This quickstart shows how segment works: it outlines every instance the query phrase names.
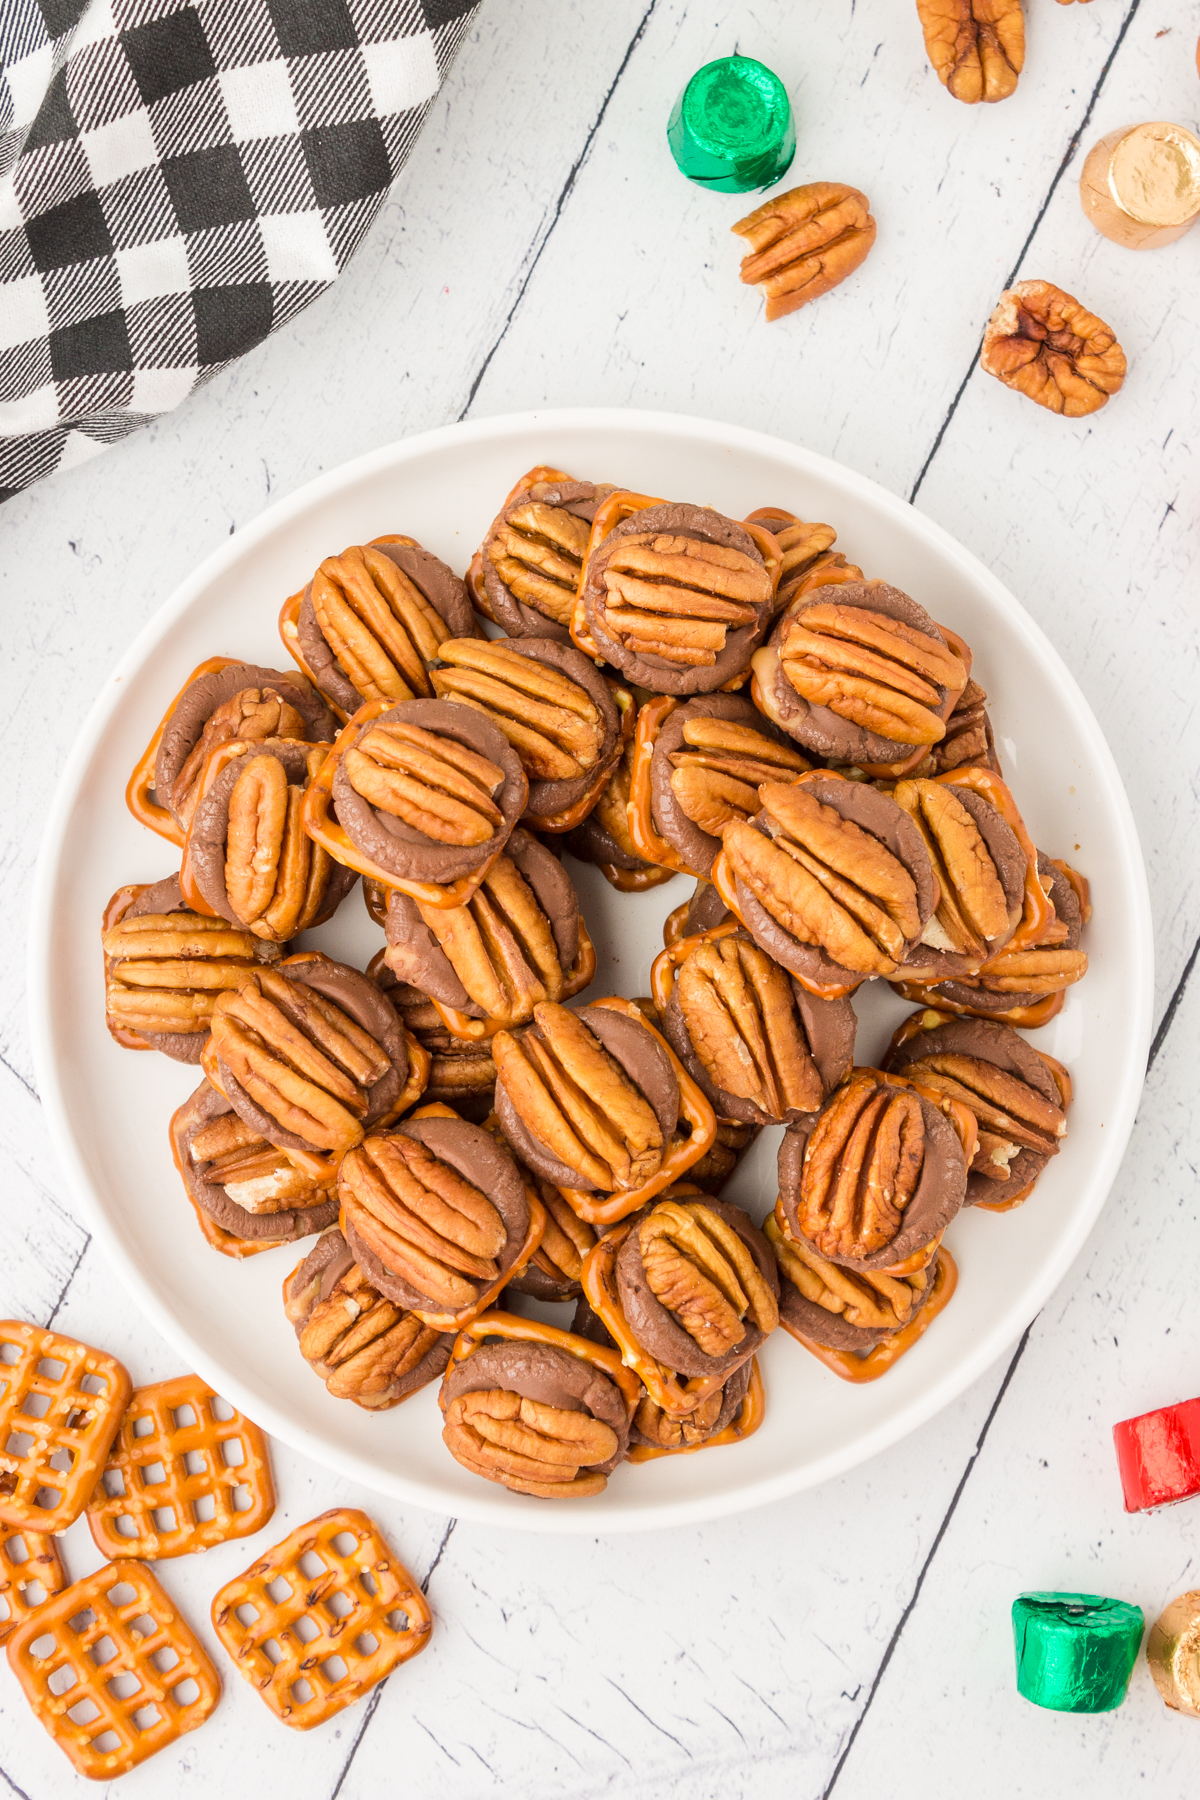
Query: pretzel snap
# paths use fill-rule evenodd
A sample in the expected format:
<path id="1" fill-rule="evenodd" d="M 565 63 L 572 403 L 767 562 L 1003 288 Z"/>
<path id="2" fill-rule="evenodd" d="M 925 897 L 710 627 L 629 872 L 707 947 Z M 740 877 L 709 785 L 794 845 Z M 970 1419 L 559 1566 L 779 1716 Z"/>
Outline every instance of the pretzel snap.
<path id="1" fill-rule="evenodd" d="M 395 1557 L 376 1526 L 363 1511 L 333 1508 L 292 1532 L 248 1570 L 219 1589 L 212 1604 L 213 1626 L 239 1671 L 280 1721 L 300 1731 L 321 1724 L 361 1698 L 393 1669 L 427 1647 L 432 1627 L 432 1613 L 413 1576 Z M 280 1585 L 288 1590 L 283 1600 L 273 1595 Z M 352 1548 L 338 1547 L 343 1536 L 352 1540 Z M 305 1635 L 301 1635 L 301 1620 L 309 1621 Z"/>
<path id="2" fill-rule="evenodd" d="M 122 1420 L 102 1476 L 87 1507 L 88 1524 L 97 1547 L 110 1558 L 129 1553 L 148 1560 L 170 1559 L 252 1534 L 269 1522 L 276 1505 L 266 1440 L 257 1427 L 232 1407 L 228 1419 L 217 1419 L 214 1404 L 218 1397 L 198 1376 L 191 1374 L 137 1389 Z M 245 1489 L 246 1506 L 237 1506 L 238 1491 Z"/>
<path id="3" fill-rule="evenodd" d="M 68 1585 L 56 1538 L 15 1526 L 0 1527 L 0 1608 L 4 1609 L 0 1622 L 0 1644 L 4 1643 L 21 1622 Z"/>
<path id="4" fill-rule="evenodd" d="M 81 1342 L 21 1321 L 0 1322 L 0 1502 L 0 1520 L 42 1533 L 62 1532 L 78 1518 L 90 1498 L 133 1390 L 129 1375 L 116 1359 Z"/>

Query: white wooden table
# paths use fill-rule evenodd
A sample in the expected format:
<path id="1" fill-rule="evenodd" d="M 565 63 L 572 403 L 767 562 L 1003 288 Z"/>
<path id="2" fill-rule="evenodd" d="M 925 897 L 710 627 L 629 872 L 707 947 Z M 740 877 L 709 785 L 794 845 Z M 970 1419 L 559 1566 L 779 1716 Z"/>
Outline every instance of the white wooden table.
<path id="1" fill-rule="evenodd" d="M 1021 1588 L 1082 1588 L 1138 1601 L 1151 1619 L 1171 1595 L 1197 1583 L 1197 1506 L 1137 1519 L 1122 1513 L 1109 1434 L 1113 1421 L 1200 1388 L 1195 1099 L 1200 1036 L 1200 905 L 1196 845 L 1200 749 L 1195 618 L 1200 566 L 1194 432 L 1200 398 L 1200 234 L 1141 257 L 1102 241 L 1083 220 L 1076 193 L 1083 153 L 1107 129 L 1150 117 L 1196 124 L 1195 11 L 1170 0 L 1029 1 L 1027 68 L 1015 97 L 995 108 L 958 106 L 929 72 L 911 0 L 771 0 L 720 9 L 682 0 L 489 0 L 399 186 L 358 259 L 333 292 L 157 427 L 8 504 L 0 515 L 6 787 L 0 854 L 0 1145 L 5 1213 L 0 1308 L 106 1345 L 145 1383 L 180 1371 L 177 1356 L 137 1316 L 76 1218 L 48 1145 L 29 1059 L 20 946 L 41 821 L 68 747 L 101 679 L 154 608 L 214 545 L 280 495 L 365 449 L 456 418 L 574 402 L 664 408 L 757 426 L 836 457 L 917 503 L 985 560 L 1036 615 L 1081 682 L 1115 751 L 1138 819 L 1155 905 L 1159 1024 L 1141 1116 L 1111 1201 L 1078 1264 L 1020 1344 L 950 1410 L 877 1461 L 825 1488 L 745 1517 L 674 1533 L 598 1541 L 496 1533 L 385 1503 L 276 1445 L 280 1508 L 262 1543 L 334 1503 L 367 1505 L 428 1587 L 437 1622 L 432 1648 L 358 1709 L 304 1738 L 279 1727 L 231 1670 L 215 1719 L 125 1781 L 123 1794 L 479 1797 L 574 1800 L 600 1793 L 707 1800 L 872 1796 L 1122 1794 L 1148 1776 L 1161 1796 L 1194 1793 L 1200 1727 L 1165 1712 L 1141 1663 L 1122 1709 L 1093 1719 L 1040 1713 L 1014 1694 L 1008 1610 Z M 870 261 L 842 290 L 770 329 L 736 275 L 738 199 L 689 188 L 670 163 L 663 134 L 672 99 L 696 66 L 736 46 L 779 70 L 795 100 L 800 134 L 792 179 L 841 178 L 869 193 L 880 229 Z M 1016 275 L 1051 277 L 1113 324 L 1130 358 L 1126 388 L 1100 415 L 1074 424 L 1038 410 L 977 371 L 977 343 L 995 297 Z M 60 1800 L 87 1790 L 30 1717 L 6 1669 L 0 1675 L 0 1777 L 26 1800 Z M 164 1580 L 208 1643 L 207 1597 L 250 1557 L 237 1545 L 163 1566 Z M 64 1546 L 74 1576 L 99 1561 L 80 1525 Z"/>

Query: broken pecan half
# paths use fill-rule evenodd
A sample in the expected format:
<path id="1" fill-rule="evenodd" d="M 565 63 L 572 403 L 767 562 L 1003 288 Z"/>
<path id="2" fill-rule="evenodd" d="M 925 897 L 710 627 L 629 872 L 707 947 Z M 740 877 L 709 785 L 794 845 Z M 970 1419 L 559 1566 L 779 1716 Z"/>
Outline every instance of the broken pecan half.
<path id="1" fill-rule="evenodd" d="M 656 1107 L 582 1017 L 560 1005 L 545 1001 L 534 1008 L 535 1027 L 518 1036 L 503 1030 L 492 1040 L 497 1072 L 497 1108 L 502 1129 L 522 1160 L 553 1178 L 556 1167 L 569 1176 L 564 1185 L 607 1192 L 633 1191 L 657 1173 L 665 1154 L 666 1136 Z M 658 1063 L 666 1055 L 650 1034 L 645 1033 L 645 1055 L 661 1081 Z M 610 1021 L 593 1017 L 600 1009 L 591 1009 L 590 1018 L 602 1028 L 613 1029 Z"/>
<path id="2" fill-rule="evenodd" d="M 759 286 L 766 302 L 765 318 L 770 322 L 795 310 L 840 284 L 864 261 L 875 240 L 876 228 L 865 194 L 841 183 L 813 182 L 773 196 L 730 229 L 751 244 L 751 251 L 742 260 L 740 274 L 743 283 Z"/>
<path id="3" fill-rule="evenodd" d="M 406 1072 L 403 1047 L 391 1008 L 364 977 L 322 957 L 286 973 L 265 969 L 243 977 L 236 992 L 220 995 L 213 1011 L 211 1045 L 223 1088 L 241 1115 L 281 1147 L 343 1153 L 362 1140 L 365 1123 L 397 1098 Z M 317 984 L 323 984 L 369 1015 L 372 1004 L 379 1009 L 378 1037 L 369 1031 Z M 392 1029 L 384 1022 L 390 1012 Z"/>
<path id="4" fill-rule="evenodd" d="M 892 796 L 917 824 L 928 849 L 940 890 L 937 908 L 922 937 L 921 944 L 965 960 L 970 973 L 1011 938 L 1021 917 L 1027 861 L 1015 834 L 998 812 L 973 790 L 927 779 L 910 779 L 897 783 Z"/>
<path id="5" fill-rule="evenodd" d="M 103 943 L 106 978 L 106 1022 L 116 1041 L 130 1047 L 154 1047 L 181 1061 L 198 1061 L 208 1034 L 212 1011 L 219 992 L 235 989 L 245 972 L 278 952 L 266 949 L 250 934 L 223 921 L 196 914 L 183 906 L 176 877 L 147 887 L 131 886 L 118 891 L 104 913 Z"/>
<path id="6" fill-rule="evenodd" d="M 1000 101 L 1014 93 L 1024 60 L 1025 44 L 1022 0 L 917 0 L 917 10 L 922 24 L 928 56 L 940 81 L 956 99 L 968 104 Z"/>
<path id="7" fill-rule="evenodd" d="M 1065 291 L 1044 280 L 1026 280 L 1002 294 L 986 327 L 980 359 L 982 368 L 1008 386 L 1055 413 L 1071 417 L 1087 416 L 1102 407 L 1122 386 L 1128 365 L 1112 329 Z"/>
<path id="8" fill-rule="evenodd" d="M 781 1122 L 795 1114 L 817 1111 L 824 1097 L 824 1087 L 804 1032 L 789 976 L 757 946 L 737 934 L 698 946 L 680 968 L 664 1028 L 672 1043 L 675 1012 L 720 1111 L 722 1094 L 748 1104 L 757 1123 Z"/>
<path id="9" fill-rule="evenodd" d="M 268 1139 L 258 1121 L 241 1118 L 228 1098 L 206 1079 L 171 1119 L 170 1138 L 174 1160 L 207 1242 L 222 1253 L 239 1259 L 282 1242 L 297 1241 L 332 1224 L 337 1218 L 337 1198 L 332 1168 L 300 1169 L 289 1155 Z"/>
<path id="10" fill-rule="evenodd" d="M 758 944 L 814 991 L 813 981 L 829 987 L 841 973 L 847 985 L 868 976 L 894 974 L 922 932 L 933 907 L 935 891 L 928 855 L 914 827 L 894 801 L 872 789 L 826 776 L 811 776 L 794 785 L 765 782 L 759 790 L 763 809 L 755 823 L 736 820 L 724 827 L 723 842 L 743 903 L 745 923 Z M 813 946 L 821 959 L 796 955 L 796 946 Z"/>
<path id="11" fill-rule="evenodd" d="M 269 1142 L 232 1110 L 219 1115 L 189 1138 L 189 1156 L 196 1170 L 203 1169 L 203 1180 L 222 1189 L 230 1201 L 252 1215 L 270 1215 L 293 1208 L 305 1209 L 324 1204 L 333 1196 L 333 1177 L 318 1183 L 292 1163 L 285 1153 Z"/>
<path id="12" fill-rule="evenodd" d="M 391 1407 L 443 1373 L 453 1342 L 452 1334 L 435 1331 L 409 1311 L 398 1307 L 374 1289 L 353 1258 L 339 1230 L 327 1232 L 284 1284 L 285 1311 L 296 1332 L 301 1353 L 335 1398 L 346 1398 L 371 1411 Z"/>

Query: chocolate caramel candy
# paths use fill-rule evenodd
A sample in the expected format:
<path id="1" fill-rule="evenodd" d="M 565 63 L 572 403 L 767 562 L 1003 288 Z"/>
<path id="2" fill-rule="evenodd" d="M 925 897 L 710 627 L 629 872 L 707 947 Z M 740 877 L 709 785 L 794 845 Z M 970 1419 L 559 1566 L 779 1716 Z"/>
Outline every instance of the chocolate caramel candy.
<path id="1" fill-rule="evenodd" d="M 528 814 L 539 821 L 574 812 L 600 785 L 621 752 L 621 719 L 608 685 L 585 656 L 572 645 L 549 638 L 528 636 L 508 642 L 476 638 L 450 640 L 440 647 L 441 665 L 432 669 L 431 680 L 438 696 L 476 707 L 496 724 L 518 755 L 529 781 Z"/>
<path id="2" fill-rule="evenodd" d="M 221 995 L 214 1010 L 211 1041 L 206 1053 L 216 1082 L 240 1119 L 274 1147 L 308 1156 L 341 1157 L 398 1104 L 408 1076 L 408 1049 L 394 1009 L 373 982 L 351 967 L 318 954 L 285 960 L 276 968 L 246 975 L 235 993 Z"/>
<path id="3" fill-rule="evenodd" d="M 925 609 L 903 592 L 877 579 L 812 590 L 781 617 L 767 645 L 755 655 L 753 697 L 767 717 L 812 755 L 882 773 L 914 763 L 946 735 L 946 722 L 966 684 L 968 671 Z"/>
<path id="4" fill-rule="evenodd" d="M 209 1038 L 209 1023 L 218 993 L 234 990 L 247 970 L 278 960 L 278 947 L 224 921 L 195 913 L 183 903 L 177 875 L 153 884 L 132 886 L 119 890 L 105 910 L 103 937 L 106 983 L 106 1024 L 116 1042 L 129 1049 L 153 1048 L 180 1062 L 198 1064 Z"/>
<path id="5" fill-rule="evenodd" d="M 450 1357 L 454 1334 L 436 1331 L 380 1294 L 364 1276 L 339 1229 L 328 1229 L 284 1283 L 285 1312 L 295 1331 L 302 1354 L 335 1398 L 346 1398 L 371 1411 L 392 1407 L 443 1374 Z"/>
<path id="6" fill-rule="evenodd" d="M 817 1115 L 787 1128 L 778 1156 L 780 1205 L 786 1233 L 795 1243 L 807 1242 L 827 1261 L 864 1273 L 890 1270 L 923 1251 L 943 1233 L 966 1199 L 966 1157 L 955 1127 L 938 1106 L 908 1085 L 895 1085 L 880 1071 L 862 1068 L 832 1094 Z"/>
<path id="7" fill-rule="evenodd" d="M 529 1021 L 539 1001 L 562 999 L 580 954 L 580 915 L 575 889 L 561 863 L 532 834 L 517 828 L 465 907 L 435 909 L 393 888 L 387 902 L 385 962 L 396 978 L 474 1020 L 501 1020 L 509 1025 Z"/>
<path id="8" fill-rule="evenodd" d="M 669 714 L 657 736 L 649 765 L 651 825 L 697 877 L 707 877 L 721 846 L 720 833 L 730 819 L 747 819 L 759 810 L 757 791 L 763 781 L 786 782 L 813 767 L 746 699 L 738 695 L 710 694 L 689 701 Z"/>
<path id="9" fill-rule="evenodd" d="M 576 1011 L 545 1001 L 534 1008 L 534 1023 L 519 1035 L 502 1030 L 492 1041 L 497 1070 L 496 1109 L 501 1130 L 520 1160 L 537 1175 L 562 1188 L 602 1193 L 631 1192 L 652 1178 L 660 1169 L 680 1116 L 679 1086 L 664 1045 L 637 1021 L 608 1007 L 588 1006 Z"/>
<path id="10" fill-rule="evenodd" d="M 741 674 L 768 630 L 774 597 L 771 580 L 759 547 L 743 526 L 708 508 L 687 504 L 662 503 L 636 511 L 620 521 L 589 556 L 581 589 L 585 627 L 601 655 L 629 680 L 656 693 L 687 695 L 713 692 Z"/>
<path id="11" fill-rule="evenodd" d="M 192 1204 L 230 1238 L 251 1245 L 294 1242 L 337 1222 L 338 1206 L 332 1171 L 317 1175 L 299 1166 L 255 1124 L 242 1118 L 226 1095 L 206 1079 L 171 1120 L 172 1149 Z M 230 1254 L 245 1254 L 243 1249 L 231 1248 Z"/>
<path id="12" fill-rule="evenodd" d="M 662 1021 L 663 1034 L 720 1118 L 750 1125 L 792 1122 L 807 1113 L 814 1113 L 852 1066 L 857 1021 L 849 999 L 820 1000 L 809 993 L 741 931 L 697 946 L 680 966 Z"/>
<path id="13" fill-rule="evenodd" d="M 723 1384 L 752 1358 L 778 1323 L 778 1279 L 775 1262 L 766 1239 L 742 1209 L 712 1197 L 683 1195 L 658 1201 L 636 1216 L 617 1253 L 615 1267 L 617 1293 L 626 1327 L 642 1352 L 668 1370 L 687 1377 L 718 1378 Z"/>
<path id="14" fill-rule="evenodd" d="M 1027 1195 L 1066 1134 L 1066 1099 L 1051 1063 L 1006 1024 L 974 1018 L 954 1018 L 931 1010 L 922 1015 L 929 1025 L 894 1044 L 884 1061 L 886 1068 L 967 1105 L 978 1120 L 978 1148 L 968 1171 L 966 1204 L 1004 1205 Z"/>
<path id="15" fill-rule="evenodd" d="M 556 1333 L 556 1342 L 518 1341 L 486 1342 L 448 1370 L 438 1398 L 444 1415 L 443 1438 L 455 1459 L 472 1472 L 521 1493 L 541 1498 L 562 1499 L 590 1497 L 604 1491 L 609 1475 L 625 1457 L 629 1436 L 627 1406 L 617 1383 L 586 1359 L 563 1345 L 569 1334 Z"/>
<path id="16" fill-rule="evenodd" d="M 553 639 L 566 645 L 571 642 L 570 625 L 592 523 L 598 507 L 614 487 L 573 480 L 557 471 L 535 471 L 550 478 L 536 480 L 513 493 L 487 532 L 480 554 L 480 569 L 488 615 L 512 638 Z"/>
<path id="17" fill-rule="evenodd" d="M 196 678 L 183 692 L 161 730 L 154 766 L 154 800 L 168 809 L 182 830 L 187 831 L 200 789 L 198 785 L 209 756 L 222 744 L 232 740 L 288 739 L 311 743 L 331 743 L 337 727 L 329 707 L 303 676 L 244 663 L 236 663 Z"/>
<path id="18" fill-rule="evenodd" d="M 429 671 L 446 639 L 474 636 L 476 626 L 464 583 L 439 558 L 412 542 L 383 538 L 326 559 L 304 589 L 294 623 L 283 623 L 284 637 L 331 705 L 347 718 L 365 701 L 387 698 L 397 701 L 430 697 L 434 692 Z"/>
<path id="19" fill-rule="evenodd" d="M 283 739 L 266 739 L 231 759 L 212 776 L 194 807 L 185 845 L 185 873 L 200 902 L 218 916 L 270 942 L 281 943 L 329 919 L 355 884 L 357 873 L 332 860 L 323 848 L 308 837 L 301 819 L 307 787 L 322 763 L 327 749 Z"/>
<path id="20" fill-rule="evenodd" d="M 355 847 L 380 869 L 400 879 L 445 885 L 469 875 L 503 849 L 527 802 L 528 782 L 517 755 L 497 726 L 474 707 L 447 700 L 410 700 L 365 723 L 341 756 L 332 783 L 332 797 L 338 821 Z"/>
<path id="21" fill-rule="evenodd" d="M 723 839 L 741 916 L 754 941 L 812 992 L 828 997 L 848 992 L 869 977 L 895 975 L 918 944 L 934 912 L 939 893 L 928 851 L 917 825 L 891 797 L 870 786 L 828 774 L 812 774 L 791 785 L 764 782 L 758 791 L 762 810 L 750 821 L 733 820 L 724 827 Z"/>
<path id="22" fill-rule="evenodd" d="M 459 1118 L 427 1118 L 411 1121 L 391 1131 L 371 1134 L 341 1162 L 338 1179 L 344 1237 L 364 1275 L 378 1292 L 439 1330 L 457 1329 L 487 1305 L 519 1262 L 528 1261 L 531 1209 L 523 1179 L 505 1145 L 488 1132 Z"/>

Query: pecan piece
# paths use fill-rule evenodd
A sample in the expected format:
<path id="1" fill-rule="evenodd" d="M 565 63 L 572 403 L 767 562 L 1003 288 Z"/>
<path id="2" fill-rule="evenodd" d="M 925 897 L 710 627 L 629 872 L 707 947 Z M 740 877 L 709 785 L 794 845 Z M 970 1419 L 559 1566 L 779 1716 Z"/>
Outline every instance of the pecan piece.
<path id="1" fill-rule="evenodd" d="M 339 1007 L 312 988 L 265 969 L 243 979 L 236 993 L 219 996 L 212 1018 L 212 1045 L 219 1061 L 258 1106 L 304 1142 L 330 1152 L 346 1151 L 362 1140 L 368 1088 L 381 1079 L 391 1066 L 378 1043 Z"/>
<path id="2" fill-rule="evenodd" d="M 788 1111 L 815 1112 L 823 1099 L 822 1083 L 797 1017 L 789 976 L 760 949 L 739 937 L 730 937 L 699 946 L 680 968 L 675 991 L 690 1041 L 713 1086 L 752 1103 L 769 1118 L 781 1121 Z"/>
<path id="3" fill-rule="evenodd" d="M 514 1024 L 530 1020 L 538 1001 L 560 999 L 566 984 L 551 923 L 511 858 L 503 855 L 496 860 L 468 904 L 458 908 L 434 908 L 418 902 L 417 909 L 447 957 L 467 993 L 486 1017 Z"/>
<path id="4" fill-rule="evenodd" d="M 743 259 L 740 272 L 742 282 L 758 285 L 766 301 L 765 318 L 770 321 L 788 314 L 840 284 L 864 261 L 874 242 L 877 229 L 864 193 L 840 183 L 814 182 L 774 196 L 730 229 L 753 247 Z"/>
<path id="5" fill-rule="evenodd" d="M 979 971 L 978 983 L 987 993 L 1043 996 L 1056 993 L 1082 979 L 1088 968 L 1087 954 L 1078 949 L 1053 946 L 1033 946 L 1022 950 L 1002 950 L 988 960 Z"/>
<path id="6" fill-rule="evenodd" d="M 704 832 L 718 838 L 725 823 L 732 818 L 747 818 L 758 810 L 757 788 L 761 782 L 782 779 L 788 770 L 798 775 L 813 767 L 805 756 L 750 726 L 726 719 L 694 716 L 683 727 L 683 747 L 670 753 L 670 787 L 685 815 Z"/>
<path id="7" fill-rule="evenodd" d="M 545 1231 L 533 1261 L 556 1280 L 578 1283 L 582 1274 L 583 1260 L 596 1243 L 597 1237 L 591 1226 L 577 1217 L 559 1191 L 543 1179 L 537 1178 L 537 1190 L 547 1214 Z"/>
<path id="8" fill-rule="evenodd" d="M 400 701 L 432 694 L 427 667 L 451 633 L 448 626 L 416 584 L 390 558 L 371 545 L 350 547 L 339 556 L 325 559 L 310 585 L 312 606 L 319 630 L 347 678 L 364 701 L 385 697 Z"/>
<path id="9" fill-rule="evenodd" d="M 671 1450 L 694 1448 L 704 1443 L 714 1432 L 725 1405 L 725 1389 L 719 1388 L 704 1399 L 689 1413 L 679 1418 L 665 1413 L 644 1391 L 635 1412 L 633 1424 L 641 1439 L 658 1448 Z"/>
<path id="10" fill-rule="evenodd" d="M 534 496 L 535 491 L 496 525 L 483 553 L 507 589 L 521 602 L 560 625 L 569 626 L 590 534 L 590 524 L 566 509 Z"/>
<path id="11" fill-rule="evenodd" d="M 516 751 L 531 780 L 568 780 L 595 768 L 607 733 L 597 706 L 582 687 L 555 667 L 506 647 L 502 642 L 483 639 L 459 639 L 445 643 L 441 650 L 442 667 L 431 672 L 437 696 L 475 706 L 494 720 Z"/>
<path id="12" fill-rule="evenodd" d="M 329 1201 L 334 1185 L 332 1178 L 319 1184 L 292 1163 L 284 1152 L 271 1145 L 250 1125 L 233 1112 L 222 1113 L 192 1136 L 187 1151 L 197 1172 L 203 1167 L 203 1180 L 224 1190 L 229 1199 L 250 1214 L 270 1214 L 294 1208 L 305 1210 Z"/>
<path id="13" fill-rule="evenodd" d="M 968 104 L 999 102 L 1013 93 L 1025 59 L 1024 20 L 1021 0 L 917 0 L 917 10 L 922 24 L 928 56 L 940 81 L 956 99 Z"/>
<path id="14" fill-rule="evenodd" d="M 582 1495 L 603 1490 L 605 1476 L 580 1477 L 580 1470 L 611 1461 L 620 1454 L 621 1442 L 612 1427 L 584 1410 L 566 1410 L 503 1388 L 472 1390 L 454 1397 L 445 1408 L 443 1437 L 454 1456 L 474 1471 L 524 1492 Z"/>
<path id="15" fill-rule="evenodd" d="M 779 1322 L 776 1301 L 746 1244 L 724 1218 L 702 1201 L 665 1200 L 656 1205 L 638 1228 L 638 1246 L 645 1277 L 651 1292 L 707 1357 L 720 1358 L 741 1344 L 747 1336 L 747 1323 L 767 1333 Z"/>
<path id="16" fill-rule="evenodd" d="M 504 771 L 486 758 L 451 739 L 398 720 L 387 726 L 375 725 L 344 756 L 344 769 L 351 786 L 365 799 L 438 843 L 468 847 L 488 842 L 503 824 L 502 813 L 493 798 L 505 781 Z"/>
<path id="17" fill-rule="evenodd" d="M 937 743 L 945 734 L 945 726 L 938 714 L 943 688 L 957 693 L 965 683 L 965 666 L 944 644 L 885 613 L 831 602 L 815 602 L 785 624 L 779 647 L 783 671 L 795 691 L 812 704 L 825 706 L 839 716 L 894 743 L 917 746 Z"/>
<path id="18" fill-rule="evenodd" d="M 973 678 L 969 678 L 945 724 L 946 734 L 910 773 L 915 778 L 933 777 L 957 768 L 975 766 L 987 768 L 998 774 L 1001 770 L 986 704 L 987 694 Z"/>
<path id="19" fill-rule="evenodd" d="M 256 967 L 258 947 L 255 937 L 220 920 L 182 910 L 122 917 L 104 933 L 102 942 L 106 961 L 106 1009 L 111 1028 L 141 1034 L 206 1035 L 218 994 L 234 990 L 248 970 Z"/>
<path id="20" fill-rule="evenodd" d="M 982 368 L 1011 388 L 1058 414 L 1077 418 L 1097 411 L 1124 384 L 1127 361 L 1112 329 L 1072 296 L 1045 280 L 1021 281 L 1001 296 L 985 330 L 980 360 Z"/>
<path id="21" fill-rule="evenodd" d="M 343 1160 L 337 1182 L 347 1227 L 392 1273 L 443 1311 L 460 1311 L 476 1302 L 480 1288 L 495 1280 L 499 1272 L 497 1260 L 509 1236 L 501 1214 L 491 1200 L 456 1170 L 415 1139 L 398 1132 L 371 1136 Z"/>
<path id="22" fill-rule="evenodd" d="M 282 695 L 268 688 L 248 688 L 240 691 L 221 705 L 209 716 L 197 741 L 187 757 L 170 790 L 170 806 L 185 831 L 191 819 L 200 790 L 200 777 L 210 754 L 223 743 L 236 739 L 251 741 L 279 738 L 303 740 L 309 735 L 306 718 Z"/>
<path id="23" fill-rule="evenodd" d="M 606 1192 L 635 1190 L 657 1173 L 664 1155 L 663 1133 L 653 1107 L 584 1022 L 562 1005 L 544 1001 L 533 1009 L 537 1030 L 517 1037 L 503 1030 L 492 1041 L 499 1081 L 524 1125 L 553 1155 L 595 1187 Z"/>
<path id="24" fill-rule="evenodd" d="M 784 930 L 802 943 L 820 945 L 838 966 L 862 975 L 894 974 L 909 942 L 922 931 L 915 881 L 906 866 L 877 838 L 820 801 L 802 787 L 765 782 L 760 790 L 766 834 L 750 824 L 735 821 L 725 827 L 723 839 L 733 871 Z"/>
<path id="25" fill-rule="evenodd" d="M 902 1215 L 916 1191 L 925 1153 L 925 1126 L 919 1098 L 910 1091 L 880 1085 L 868 1080 L 852 1080 L 831 1099 L 810 1135 L 804 1154 L 798 1218 L 804 1235 L 825 1255 L 863 1259 L 892 1242 L 900 1228 Z"/>
<path id="26" fill-rule="evenodd" d="M 603 595 L 596 612 L 600 623 L 634 657 L 652 656 L 682 667 L 713 666 L 725 647 L 728 630 L 755 624 L 772 597 L 770 579 L 764 566 L 741 551 L 697 537 L 670 534 L 646 533 L 623 536 L 607 556 L 603 572 Z"/>
<path id="27" fill-rule="evenodd" d="M 951 952 L 982 960 L 1010 936 L 1020 918 L 1020 904 L 1010 907 L 1001 876 L 978 823 L 950 786 L 927 779 L 900 781 L 894 791 L 894 799 L 916 822 L 928 847 L 941 890 L 937 907 L 923 939 Z"/>

